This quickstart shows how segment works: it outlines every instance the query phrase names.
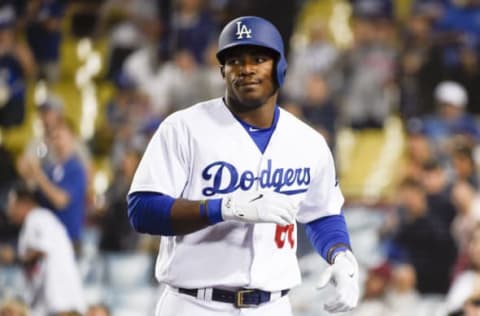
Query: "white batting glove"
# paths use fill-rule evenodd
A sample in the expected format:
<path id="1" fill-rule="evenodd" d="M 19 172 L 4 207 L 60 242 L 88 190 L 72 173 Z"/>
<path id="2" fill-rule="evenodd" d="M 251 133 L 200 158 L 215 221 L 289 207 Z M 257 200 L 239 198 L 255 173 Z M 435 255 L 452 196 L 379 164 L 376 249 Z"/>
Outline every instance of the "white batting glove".
<path id="1" fill-rule="evenodd" d="M 298 203 L 295 203 L 293 199 L 287 195 L 274 192 L 262 192 L 238 191 L 223 198 L 222 199 L 221 212 L 224 220 L 232 220 L 255 223 L 264 222 L 275 223 L 284 226 L 294 223 L 298 209 Z"/>
<path id="2" fill-rule="evenodd" d="M 334 263 L 327 268 L 322 274 L 318 283 L 317 284 L 317 288 L 323 288 L 330 282 L 335 286 L 336 294 L 331 301 L 325 303 L 324 308 L 330 313 L 345 312 L 351 310 L 357 306 L 359 298 L 358 264 L 353 254 L 349 250 L 338 254 L 334 259 Z"/>

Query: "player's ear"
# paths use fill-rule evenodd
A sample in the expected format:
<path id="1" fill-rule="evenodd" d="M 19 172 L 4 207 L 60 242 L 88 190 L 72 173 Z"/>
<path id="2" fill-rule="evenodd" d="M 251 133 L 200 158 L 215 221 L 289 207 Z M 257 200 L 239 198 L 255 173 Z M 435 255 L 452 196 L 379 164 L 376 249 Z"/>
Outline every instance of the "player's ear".
<path id="1" fill-rule="evenodd" d="M 223 79 L 224 77 L 225 79 L 225 74 L 224 65 L 222 65 L 220 67 L 220 71 Z"/>

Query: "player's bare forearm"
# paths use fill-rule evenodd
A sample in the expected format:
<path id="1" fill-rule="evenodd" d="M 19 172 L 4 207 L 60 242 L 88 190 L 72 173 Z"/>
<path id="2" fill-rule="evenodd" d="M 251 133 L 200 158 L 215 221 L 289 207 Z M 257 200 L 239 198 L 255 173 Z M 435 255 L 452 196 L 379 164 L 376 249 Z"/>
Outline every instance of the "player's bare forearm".
<path id="1" fill-rule="evenodd" d="M 177 199 L 174 203 L 171 210 L 171 221 L 174 231 L 176 235 L 183 235 L 191 233 L 202 229 L 210 225 L 211 225 L 206 217 L 202 217 L 200 211 L 200 201 L 194 201 L 182 199 Z"/>

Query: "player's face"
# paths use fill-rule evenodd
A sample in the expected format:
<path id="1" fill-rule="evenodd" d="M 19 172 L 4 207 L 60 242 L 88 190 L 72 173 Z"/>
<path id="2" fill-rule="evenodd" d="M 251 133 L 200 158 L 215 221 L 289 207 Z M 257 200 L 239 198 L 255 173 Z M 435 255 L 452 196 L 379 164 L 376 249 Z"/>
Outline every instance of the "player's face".
<path id="1" fill-rule="evenodd" d="M 265 48 L 253 46 L 240 46 L 231 49 L 227 52 L 223 69 L 223 74 L 226 82 L 228 99 L 246 108 L 258 108 L 268 100 L 275 93 L 277 88 L 273 78 L 275 62 L 275 56 L 273 52 Z"/>

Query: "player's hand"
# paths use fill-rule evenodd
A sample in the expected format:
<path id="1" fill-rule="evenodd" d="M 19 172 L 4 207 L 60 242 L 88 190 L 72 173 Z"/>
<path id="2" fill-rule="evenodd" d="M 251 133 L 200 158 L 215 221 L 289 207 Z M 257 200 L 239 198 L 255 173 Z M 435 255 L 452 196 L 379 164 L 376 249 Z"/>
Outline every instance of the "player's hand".
<path id="1" fill-rule="evenodd" d="M 242 191 L 238 191 L 221 199 L 222 200 L 222 216 L 224 220 L 233 220 L 247 222 L 264 222 L 275 223 L 283 226 L 291 224 L 295 222 L 296 216 L 298 209 L 298 204 L 290 196 L 274 192 Z"/>
<path id="2" fill-rule="evenodd" d="M 334 297 L 323 306 L 329 312 L 345 312 L 351 310 L 357 306 L 359 297 L 358 265 L 354 255 L 349 251 L 338 253 L 334 259 L 334 263 L 327 268 L 322 274 L 318 283 L 317 284 L 317 288 L 323 288 L 330 282 L 334 285 L 336 293 Z"/>

